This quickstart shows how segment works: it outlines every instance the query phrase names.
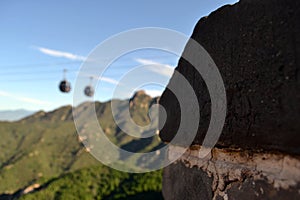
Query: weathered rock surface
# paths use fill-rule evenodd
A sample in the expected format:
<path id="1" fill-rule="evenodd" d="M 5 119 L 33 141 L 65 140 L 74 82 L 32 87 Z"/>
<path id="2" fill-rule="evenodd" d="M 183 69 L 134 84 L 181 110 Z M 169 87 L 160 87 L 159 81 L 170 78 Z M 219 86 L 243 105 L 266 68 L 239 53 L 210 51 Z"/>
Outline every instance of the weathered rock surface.
<path id="1" fill-rule="evenodd" d="M 199 146 L 193 146 L 184 153 L 175 163 L 164 169 L 163 186 L 163 194 L 166 199 L 230 199 L 300 199 L 300 161 L 299 156 L 294 157 L 288 154 L 276 153 L 263 153 L 259 152 L 235 150 L 222 148 L 214 148 L 209 155 L 203 158 L 199 157 L 200 150 Z M 170 159 L 177 154 L 182 152 L 181 147 L 175 146 L 170 146 L 168 157 Z"/>
<path id="2" fill-rule="evenodd" d="M 212 199 L 212 190 L 210 185 L 212 182 L 212 178 L 208 177 L 208 175 L 204 172 L 195 168 L 190 169 L 185 167 L 181 162 L 177 164 L 173 164 L 169 166 L 164 169 L 163 180 L 163 194 L 165 198 L 175 200 L 187 200 Z"/>
<path id="3" fill-rule="evenodd" d="M 227 99 L 227 116 L 223 131 L 217 145 L 221 147 L 230 147 L 247 149 L 280 151 L 295 154 L 300 154 L 300 27 L 300 1 L 290 0 L 241 0 L 238 4 L 224 6 L 206 17 L 202 18 L 197 24 L 191 37 L 202 45 L 208 52 L 216 63 L 223 78 L 226 89 Z M 210 119 L 210 109 L 211 103 L 207 88 L 201 77 L 188 62 L 181 58 L 176 69 L 180 73 L 184 75 L 193 87 L 199 100 L 201 120 L 194 144 L 201 144 L 206 133 Z M 166 90 L 161 97 L 160 102 L 166 110 L 168 115 L 166 124 L 159 134 L 163 141 L 169 142 L 176 134 L 180 121 L 180 110 L 178 101 L 172 92 Z M 172 77 L 171 82 L 176 82 L 176 78 Z M 187 44 L 185 51 L 189 48 Z"/>
<path id="4" fill-rule="evenodd" d="M 189 168 L 185 167 L 183 163 L 178 162 L 164 169 L 163 182 L 163 194 L 165 199 L 176 200 L 206 200 L 210 199 L 221 200 L 241 200 L 239 199 L 248 200 L 260 199 L 267 200 L 298 200 L 300 196 L 299 191 L 299 185 L 296 187 L 291 187 L 287 189 L 278 188 L 274 188 L 274 186 L 266 181 L 262 180 L 255 180 L 252 178 L 246 178 L 242 181 L 234 181 L 227 183 L 226 187 L 229 187 L 218 193 L 212 190 L 209 184 L 212 183 L 212 178 L 208 176 L 202 169 L 193 168 Z"/>
<path id="5" fill-rule="evenodd" d="M 185 199 L 246 199 L 300 199 L 300 66 L 300 1 L 290 0 L 241 0 L 238 4 L 224 6 L 198 22 L 191 37 L 202 45 L 211 56 L 218 67 L 225 84 L 227 99 L 227 114 L 223 131 L 216 146 L 207 158 L 201 158 L 195 147 L 200 148 L 207 131 L 211 116 L 211 101 L 206 84 L 190 63 L 181 58 L 176 69 L 190 82 L 197 96 L 201 110 L 199 128 L 192 147 L 173 164 L 164 169 L 163 186 L 163 193 L 166 200 Z M 171 91 L 166 89 L 159 102 L 165 109 L 167 113 L 167 120 L 159 135 L 164 142 L 170 142 L 177 132 L 181 118 L 179 102 Z M 176 149 L 181 148 L 176 146 L 169 149 L 169 155 L 176 155 Z M 173 76 L 169 83 L 175 86 L 178 81 L 177 77 Z M 183 54 L 191 51 L 191 47 L 188 42 Z M 186 105 L 192 109 L 193 105 Z"/>

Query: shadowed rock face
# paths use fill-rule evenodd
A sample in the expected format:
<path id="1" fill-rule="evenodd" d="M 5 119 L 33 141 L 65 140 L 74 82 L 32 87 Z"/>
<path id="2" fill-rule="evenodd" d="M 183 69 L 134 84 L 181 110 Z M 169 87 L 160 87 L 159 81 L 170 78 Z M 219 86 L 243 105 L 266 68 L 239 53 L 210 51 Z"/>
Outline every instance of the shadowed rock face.
<path id="1" fill-rule="evenodd" d="M 207 17 L 202 18 L 197 24 L 191 37 L 202 45 L 212 57 L 219 69 L 224 81 L 227 97 L 227 116 L 223 131 L 217 145 L 221 147 L 234 147 L 246 149 L 280 151 L 295 154 L 300 154 L 300 38 L 300 1 L 290 0 L 241 0 L 238 4 L 225 6 L 212 13 Z M 197 96 L 201 110 L 199 128 L 194 143 L 201 145 L 209 124 L 211 103 L 207 88 L 200 75 L 195 70 L 190 63 L 181 58 L 176 69 L 180 73 L 185 76 L 192 86 Z M 180 110 L 178 101 L 172 92 L 166 90 L 161 97 L 160 102 L 166 110 L 168 115 L 166 124 L 159 134 L 163 141 L 168 142 L 173 138 L 177 131 L 180 121 Z M 176 78 L 172 77 L 171 82 L 176 82 Z M 187 44 L 185 51 L 189 48 Z"/>
<path id="2" fill-rule="evenodd" d="M 176 200 L 181 200 L 185 199 L 192 200 L 197 200 L 201 199 L 206 200 L 212 199 L 217 200 L 241 200 L 239 199 L 248 200 L 258 199 L 269 200 L 299 200 L 299 185 L 295 187 L 287 188 L 289 189 L 276 188 L 271 184 L 265 181 L 259 180 L 255 180 L 252 178 L 247 178 L 242 181 L 234 181 L 226 183 L 226 187 L 219 195 L 211 186 L 212 182 L 212 178 L 207 175 L 202 169 L 192 168 L 188 168 L 181 163 L 177 163 L 171 165 L 164 169 L 163 180 L 163 194 L 165 199 Z"/>
<path id="3" fill-rule="evenodd" d="M 189 199 L 190 200 L 208 199 L 212 199 L 212 190 L 210 184 L 212 183 L 212 179 L 204 172 L 195 168 L 190 169 L 185 167 L 181 162 L 177 164 L 173 164 L 169 166 L 164 169 L 163 180 L 163 194 L 166 199 L 179 200 Z"/>
<path id="4" fill-rule="evenodd" d="M 274 199 L 278 200 L 289 199 L 300 199 L 300 159 L 287 154 L 279 153 L 267 153 L 248 151 L 235 150 L 222 148 L 214 148 L 209 155 L 204 158 L 199 158 L 199 151 L 201 150 L 194 147 L 189 149 L 173 164 L 164 169 L 163 184 L 163 192 L 165 199 L 169 199 L 173 200 L 180 199 L 232 199 Z M 180 147 L 171 147 L 168 155 L 172 160 L 172 156 L 179 152 Z"/>

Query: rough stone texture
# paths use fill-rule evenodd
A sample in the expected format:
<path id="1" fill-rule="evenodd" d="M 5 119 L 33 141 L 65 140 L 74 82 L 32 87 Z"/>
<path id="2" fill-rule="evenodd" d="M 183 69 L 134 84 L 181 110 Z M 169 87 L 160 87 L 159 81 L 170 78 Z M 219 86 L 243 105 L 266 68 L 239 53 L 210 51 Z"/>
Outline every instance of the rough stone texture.
<path id="1" fill-rule="evenodd" d="M 217 145 L 221 147 L 230 147 L 247 149 L 281 151 L 300 155 L 300 72 L 299 68 L 300 58 L 300 1 L 296 0 L 241 0 L 238 4 L 224 6 L 206 17 L 202 18 L 198 23 L 191 37 L 199 42 L 208 52 L 216 63 L 223 78 L 226 89 L 228 104 L 226 122 L 221 136 Z M 201 77 L 188 62 L 181 58 L 176 69 L 187 78 L 193 87 L 198 98 L 201 111 L 201 118 L 197 135 L 193 144 L 201 144 L 206 133 L 210 117 L 210 100 L 206 86 Z M 163 141 L 169 142 L 177 131 L 180 120 L 180 110 L 178 102 L 172 92 L 166 90 L 161 97 L 160 102 L 166 110 L 168 115 L 166 124 L 159 134 Z M 171 82 L 176 82 L 176 78 L 172 77 Z"/>
<path id="2" fill-rule="evenodd" d="M 223 78 L 226 90 L 227 100 L 227 115 L 223 131 L 216 146 L 207 158 L 201 158 L 198 151 L 206 133 L 211 115 L 211 103 L 206 84 L 189 62 L 181 58 L 176 69 L 190 82 L 198 98 L 201 118 L 197 135 L 192 146 L 180 158 L 177 162 L 164 169 L 163 186 L 163 193 L 166 200 L 183 199 L 252 199 L 300 199 L 300 72 L 299 68 L 300 60 L 300 1 L 292 0 L 241 0 L 238 4 L 224 6 L 198 22 L 191 37 L 202 45 L 208 52 L 216 63 Z M 167 113 L 167 120 L 159 135 L 163 141 L 170 142 L 176 133 L 179 126 L 181 117 L 179 103 L 174 94 L 166 88 L 159 102 L 165 109 Z M 169 155 L 176 155 L 179 143 L 175 147 L 170 149 Z M 172 85 L 179 83 L 175 75 L 169 80 Z M 188 42 L 183 54 L 189 51 L 190 47 Z M 185 105 L 192 109 L 194 105 Z"/>
<path id="3" fill-rule="evenodd" d="M 189 149 L 177 160 L 177 164 L 173 164 L 164 170 L 163 188 L 165 200 L 181 197 L 190 198 L 190 193 L 193 198 L 208 199 L 282 199 L 300 199 L 300 160 L 299 156 L 292 156 L 288 154 L 278 153 L 260 153 L 258 152 L 227 149 L 223 148 L 220 149 L 216 148 L 212 149 L 211 153 L 204 158 L 200 157 L 200 146 L 194 146 Z M 174 156 L 177 158 L 184 148 L 176 146 L 170 146 L 168 154 L 168 158 L 172 160 Z M 205 195 L 210 192 L 212 195 Z"/>
<path id="4" fill-rule="evenodd" d="M 299 190 L 300 186 L 296 187 L 292 187 L 287 189 L 276 189 L 270 184 L 265 181 L 260 180 L 258 181 L 254 181 L 254 180 L 250 178 L 245 180 L 241 183 L 232 183 L 231 188 L 227 190 L 227 198 L 231 200 L 241 200 L 239 199 L 248 200 L 258 199 L 269 200 L 275 200 L 273 199 L 280 200 L 299 200 L 300 196 Z"/>
<path id="5" fill-rule="evenodd" d="M 215 194 L 210 185 L 212 182 L 212 178 L 207 175 L 202 169 L 192 168 L 187 168 L 182 162 L 178 162 L 164 169 L 163 180 L 163 195 L 166 200 L 207 200 L 211 199 L 220 200 L 241 200 L 239 199 L 248 200 L 260 199 L 267 200 L 299 200 L 300 196 L 300 190 L 299 192 L 300 185 L 286 189 L 279 188 L 279 189 L 273 187 L 273 185 L 264 180 L 255 180 L 252 178 L 246 178 L 242 181 L 236 181 L 228 182 L 226 190 L 221 191 L 221 195 Z"/>
<path id="6" fill-rule="evenodd" d="M 166 199 L 179 200 L 187 200 L 212 199 L 212 190 L 210 185 L 212 182 L 212 178 L 208 177 L 206 173 L 196 168 L 186 168 L 184 164 L 180 163 L 173 164 L 165 168 L 163 172 L 163 195 Z"/>

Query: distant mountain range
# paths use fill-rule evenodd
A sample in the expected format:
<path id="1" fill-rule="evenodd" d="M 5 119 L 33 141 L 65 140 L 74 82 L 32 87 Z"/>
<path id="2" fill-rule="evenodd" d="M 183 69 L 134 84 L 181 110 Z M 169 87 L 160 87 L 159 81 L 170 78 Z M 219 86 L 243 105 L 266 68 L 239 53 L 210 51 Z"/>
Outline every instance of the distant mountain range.
<path id="1" fill-rule="evenodd" d="M 81 142 L 81 138 L 77 135 L 73 119 L 72 110 L 72 106 L 65 106 L 50 112 L 39 111 L 18 121 L 12 122 L 0 122 L 0 200 L 5 199 L 123 199 L 161 199 L 161 171 L 136 176 L 110 169 L 104 166 L 91 155 Z M 163 145 L 157 135 L 152 137 L 139 139 L 126 134 L 116 125 L 113 119 L 111 109 L 111 101 L 101 103 L 95 101 L 95 109 L 98 120 L 108 138 L 117 145 L 132 152 L 146 152 L 153 151 Z M 130 99 L 118 102 L 130 102 L 130 113 L 134 121 L 140 125 L 147 125 L 150 121 L 148 114 L 149 108 L 156 100 L 142 92 L 138 92 Z M 85 110 L 91 102 L 87 102 L 79 105 L 78 110 Z M 137 158 L 127 157 L 132 162 L 140 162 Z M 145 165 L 149 164 L 146 159 Z M 122 113 L 122 107 L 119 112 Z M 126 120 L 121 123 L 127 123 Z"/>
<path id="2" fill-rule="evenodd" d="M 16 121 L 26 117 L 30 115 L 31 115 L 37 111 L 32 111 L 23 109 L 19 109 L 17 110 L 4 110 L 0 111 L 0 121 Z"/>

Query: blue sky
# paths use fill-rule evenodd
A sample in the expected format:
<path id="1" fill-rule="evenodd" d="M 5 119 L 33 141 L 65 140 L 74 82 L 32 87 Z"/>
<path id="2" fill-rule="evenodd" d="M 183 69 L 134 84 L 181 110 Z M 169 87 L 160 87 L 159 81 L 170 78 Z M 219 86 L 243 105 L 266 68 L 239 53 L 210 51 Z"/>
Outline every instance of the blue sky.
<path id="1" fill-rule="evenodd" d="M 70 82 L 74 84 L 78 70 L 85 59 L 98 44 L 110 37 L 121 32 L 136 28 L 151 27 L 159 27 L 175 30 L 190 36 L 195 25 L 199 19 L 223 5 L 235 3 L 237 0 L 221 0 L 161 1 L 156 0 L 146 1 L 135 0 L 125 1 L 117 0 L 105 1 L 60 1 L 56 0 L 48 1 L 18 1 L 2 0 L 0 4 L 0 56 L 0 110 L 21 109 L 38 110 L 42 109 L 48 111 L 63 105 L 72 104 L 73 100 L 73 93 L 63 94 L 58 91 L 58 85 L 63 76 L 63 68 L 68 70 L 67 77 Z M 127 71 L 138 65 L 159 63 L 172 68 L 176 65 L 178 58 L 168 53 L 158 51 L 147 50 L 139 52 L 134 52 L 118 60 L 113 68 L 105 74 L 101 91 L 96 90 L 95 100 L 105 101 L 111 98 L 113 88 L 117 80 Z M 151 95 L 158 95 L 165 85 L 157 86 L 153 85 L 145 88 Z M 168 80 L 172 71 L 161 71 L 166 84 Z M 88 74 L 85 83 L 89 83 Z M 84 100 L 92 100 L 87 98 Z"/>

